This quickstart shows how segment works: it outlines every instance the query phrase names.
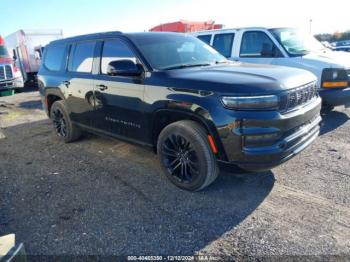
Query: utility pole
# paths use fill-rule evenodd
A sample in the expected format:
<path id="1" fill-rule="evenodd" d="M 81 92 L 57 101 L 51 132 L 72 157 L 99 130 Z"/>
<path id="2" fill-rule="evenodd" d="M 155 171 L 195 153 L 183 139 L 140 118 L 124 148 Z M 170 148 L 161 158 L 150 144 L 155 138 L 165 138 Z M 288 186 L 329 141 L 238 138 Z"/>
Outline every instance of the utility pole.
<path id="1" fill-rule="evenodd" d="M 309 30 L 310 36 L 312 33 L 312 24 L 313 20 L 311 18 L 309 21 Z"/>

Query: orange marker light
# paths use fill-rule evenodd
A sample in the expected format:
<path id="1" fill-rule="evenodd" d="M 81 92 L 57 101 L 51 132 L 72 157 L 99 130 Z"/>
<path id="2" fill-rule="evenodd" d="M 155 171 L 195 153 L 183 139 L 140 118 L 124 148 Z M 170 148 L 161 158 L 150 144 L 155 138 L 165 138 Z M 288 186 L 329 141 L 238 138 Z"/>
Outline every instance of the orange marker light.
<path id="1" fill-rule="evenodd" d="M 208 135 L 208 140 L 210 144 L 210 146 L 212 150 L 213 153 L 216 154 L 218 153 L 218 151 L 214 142 L 214 140 L 212 136 L 210 135 Z"/>
<path id="2" fill-rule="evenodd" d="M 331 88 L 346 87 L 348 86 L 348 82 L 346 81 L 338 81 L 336 82 L 323 82 L 322 86 L 325 88 Z"/>
<path id="3" fill-rule="evenodd" d="M 44 103 L 47 110 L 48 108 L 48 98 L 46 97 L 44 101 Z"/>

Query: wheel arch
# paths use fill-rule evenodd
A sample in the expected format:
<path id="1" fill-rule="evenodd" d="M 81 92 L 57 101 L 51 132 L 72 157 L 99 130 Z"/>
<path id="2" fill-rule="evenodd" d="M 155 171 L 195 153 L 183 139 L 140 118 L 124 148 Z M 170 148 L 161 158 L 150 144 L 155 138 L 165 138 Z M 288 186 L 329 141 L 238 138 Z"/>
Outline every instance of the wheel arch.
<path id="1" fill-rule="evenodd" d="M 191 112 L 178 109 L 160 109 L 153 114 L 152 137 L 153 144 L 156 145 L 161 131 L 167 126 L 172 123 L 183 120 L 189 120 L 193 121 L 197 123 L 205 129 L 208 135 L 210 135 L 213 139 L 218 152 L 217 151 L 216 158 L 219 160 L 226 160 L 227 158 L 226 154 L 219 135 L 215 125 L 211 119 L 209 113 L 203 109 L 197 110 L 197 112 Z M 155 153 L 156 151 L 156 146 L 155 147 Z"/>
<path id="2" fill-rule="evenodd" d="M 64 97 L 59 90 L 50 89 L 52 90 L 47 90 L 45 93 L 45 105 L 48 113 L 50 116 L 50 111 L 52 106 L 54 102 L 61 100 L 64 100 Z"/>

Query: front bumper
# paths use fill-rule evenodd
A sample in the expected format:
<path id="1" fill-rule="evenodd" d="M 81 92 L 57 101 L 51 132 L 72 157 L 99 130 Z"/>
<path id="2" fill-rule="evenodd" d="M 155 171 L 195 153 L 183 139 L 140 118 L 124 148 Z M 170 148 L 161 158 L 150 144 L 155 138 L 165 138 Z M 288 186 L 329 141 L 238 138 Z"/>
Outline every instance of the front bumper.
<path id="1" fill-rule="evenodd" d="M 19 78 L 15 78 L 7 80 L 0 81 L 0 91 L 4 91 L 7 90 L 23 88 L 24 86 L 24 82 L 22 77 L 17 77 Z"/>
<path id="2" fill-rule="evenodd" d="M 219 128 L 219 133 L 227 158 L 226 164 L 232 164 L 249 171 L 257 171 L 268 170 L 288 160 L 299 153 L 313 142 L 318 136 L 320 129 L 319 125 L 321 121 L 320 113 L 321 107 L 321 100 L 319 97 L 311 103 L 295 111 L 284 114 L 277 112 L 233 112 L 237 117 L 234 122 Z M 250 140 L 254 136 L 256 140 Z"/>
<path id="3" fill-rule="evenodd" d="M 323 103 L 332 106 L 337 106 L 350 104 L 350 87 L 343 89 L 323 89 L 319 90 L 319 93 L 323 101 Z"/>

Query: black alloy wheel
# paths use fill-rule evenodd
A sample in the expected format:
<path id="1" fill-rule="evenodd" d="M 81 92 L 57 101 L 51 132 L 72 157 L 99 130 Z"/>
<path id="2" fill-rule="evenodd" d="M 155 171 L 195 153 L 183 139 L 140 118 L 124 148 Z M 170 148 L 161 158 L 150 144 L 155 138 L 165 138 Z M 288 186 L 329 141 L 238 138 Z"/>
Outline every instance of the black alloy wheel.
<path id="1" fill-rule="evenodd" d="M 208 139 L 208 134 L 204 127 L 194 121 L 186 120 L 182 120 L 170 124 L 163 129 L 158 137 L 157 146 L 157 150 L 162 169 L 164 174 L 173 184 L 182 189 L 190 191 L 198 191 L 204 188 L 213 182 L 218 175 L 219 171 L 215 155 L 210 146 Z"/>
<path id="2" fill-rule="evenodd" d="M 58 136 L 63 137 L 63 138 L 67 136 L 67 126 L 66 121 L 63 114 L 59 108 L 55 108 L 52 113 L 53 117 L 52 119 L 56 133 Z"/>
<path id="3" fill-rule="evenodd" d="M 49 110 L 50 110 L 50 117 L 53 123 L 54 129 L 56 134 L 59 138 L 61 140 L 66 143 L 72 142 L 78 139 L 81 135 L 81 131 L 78 127 L 73 124 L 69 116 L 67 108 L 65 102 L 61 100 L 57 101 L 55 101 Z"/>
<path id="4" fill-rule="evenodd" d="M 162 146 L 162 151 L 163 159 L 164 163 L 170 174 L 176 178 L 180 182 L 185 183 L 189 183 L 198 177 L 199 173 L 199 162 L 197 154 L 195 150 L 191 144 L 187 139 L 180 135 L 171 134 L 165 141 Z"/>

